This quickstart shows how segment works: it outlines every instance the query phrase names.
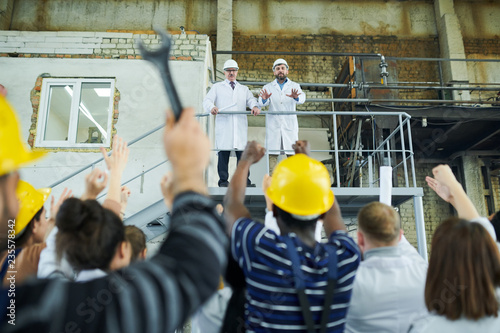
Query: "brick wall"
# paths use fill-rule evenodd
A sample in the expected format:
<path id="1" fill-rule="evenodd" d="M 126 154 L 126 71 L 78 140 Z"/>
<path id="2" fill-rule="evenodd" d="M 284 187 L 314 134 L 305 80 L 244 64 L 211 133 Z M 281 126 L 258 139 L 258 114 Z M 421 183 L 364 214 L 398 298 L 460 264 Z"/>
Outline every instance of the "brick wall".
<path id="1" fill-rule="evenodd" d="M 484 39 L 464 38 L 463 40 L 465 52 L 467 54 L 472 54 L 493 55 L 500 55 L 500 38 L 497 37 L 496 39 Z"/>
<path id="2" fill-rule="evenodd" d="M 495 210 L 494 208 L 495 212 L 496 212 L 500 211 L 500 177 L 498 176 L 492 176 L 491 179 L 493 195 Z"/>
<path id="3" fill-rule="evenodd" d="M 432 168 L 436 166 L 435 164 L 418 164 L 416 167 L 416 178 L 417 186 L 423 188 L 424 194 L 422 201 L 423 201 L 423 206 L 426 236 L 428 251 L 430 254 L 430 247 L 434 231 L 441 222 L 453 214 L 453 211 L 450 205 L 437 196 L 435 192 L 427 186 L 425 179 L 426 176 L 432 175 Z M 399 207 L 402 225 L 406 237 L 411 244 L 417 247 L 417 240 L 415 222 L 413 201 L 408 201 Z M 410 174 L 410 184 L 412 181 L 411 172 Z M 397 175 L 401 178 L 404 175 Z"/>
<path id="4" fill-rule="evenodd" d="M 347 36 L 325 35 L 302 35 L 292 36 L 260 35 L 252 36 L 235 34 L 233 38 L 233 51 L 275 51 L 298 52 L 333 52 L 380 53 L 388 57 L 439 57 L 439 47 L 437 37 L 406 39 L 401 39 L 394 36 Z M 333 83 L 336 77 L 345 61 L 346 57 L 308 56 L 287 56 L 285 58 L 290 66 L 290 78 L 298 82 Z M 271 81 L 273 78 L 271 66 L 277 56 L 259 55 L 234 55 L 240 66 L 239 79 L 253 81 Z M 394 61 L 396 67 L 390 75 L 397 75 L 397 80 L 407 82 L 439 82 L 438 65 L 434 62 Z M 399 98 L 405 99 L 428 98 L 437 98 L 436 91 L 400 91 Z M 215 36 L 211 36 L 212 44 L 216 43 Z M 325 92 L 324 97 L 328 98 L 329 93 Z"/>
<path id="5" fill-rule="evenodd" d="M 0 31 L 0 56 L 9 57 L 51 57 L 68 58 L 141 59 L 140 53 L 135 41 L 140 38 L 149 47 L 153 48 L 161 43 L 159 37 L 153 32 L 134 33 L 118 32 L 73 32 L 69 31 L 49 32 L 5 31 Z M 203 61 L 205 58 L 208 40 L 207 35 L 195 34 L 176 34 L 171 36 L 173 41 L 172 52 L 173 60 L 188 60 Z"/>

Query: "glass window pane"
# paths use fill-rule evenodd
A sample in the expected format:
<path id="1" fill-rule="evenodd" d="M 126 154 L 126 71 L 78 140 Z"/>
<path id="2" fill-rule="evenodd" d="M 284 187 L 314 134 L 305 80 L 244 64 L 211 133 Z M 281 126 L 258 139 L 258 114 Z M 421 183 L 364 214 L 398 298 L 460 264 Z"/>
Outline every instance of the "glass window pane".
<path id="1" fill-rule="evenodd" d="M 107 132 L 108 122 L 110 99 L 114 95 L 111 91 L 111 83 L 82 83 L 81 92 L 81 96 L 78 115 L 77 143 L 103 143 L 107 138 L 108 134 Z"/>
<path id="2" fill-rule="evenodd" d="M 47 120 L 45 126 L 44 140 L 49 141 L 68 141 L 68 132 L 72 97 L 73 91 L 73 87 L 68 85 L 64 86 L 51 86 L 49 93 L 49 104 Z"/>
<path id="3" fill-rule="evenodd" d="M 107 139 L 108 135 L 107 130 L 108 126 L 109 106 L 109 100 L 113 95 L 111 91 L 111 83 L 107 82 L 101 83 L 82 83 L 82 91 L 80 100 L 80 104 L 78 112 L 78 126 L 76 138 L 76 143 L 102 143 Z"/>

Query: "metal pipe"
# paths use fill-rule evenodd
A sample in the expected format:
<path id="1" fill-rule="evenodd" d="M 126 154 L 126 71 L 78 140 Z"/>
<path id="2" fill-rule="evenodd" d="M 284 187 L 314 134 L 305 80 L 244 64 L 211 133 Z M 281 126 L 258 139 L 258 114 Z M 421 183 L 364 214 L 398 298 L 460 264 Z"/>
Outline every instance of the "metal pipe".
<path id="1" fill-rule="evenodd" d="M 497 104 L 499 101 L 473 100 L 427 100 L 405 99 L 346 99 L 324 98 L 318 98 L 314 99 L 306 99 L 306 102 L 314 103 L 333 102 L 341 102 L 364 103 L 370 103 L 374 104 L 390 102 L 397 103 L 406 103 L 429 104 L 485 104 Z"/>
<path id="2" fill-rule="evenodd" d="M 338 144 L 337 125 L 337 118 L 334 113 L 333 119 L 334 131 L 334 147 L 336 148 L 334 153 L 335 153 L 336 176 L 336 181 L 337 185 L 336 187 L 340 188 L 340 176 L 339 171 L 340 173 L 339 167 L 339 163 Z"/>
<path id="3" fill-rule="evenodd" d="M 353 56 L 365 58 L 379 58 L 383 55 L 374 53 L 352 53 L 346 52 L 342 53 L 324 52 L 301 52 L 279 51 L 212 51 L 212 54 L 232 54 L 255 55 L 287 55 L 310 56 Z M 386 60 L 417 61 L 441 61 L 439 62 L 447 61 L 484 62 L 500 62 L 500 59 L 473 59 L 451 58 L 429 58 L 407 57 L 396 57 L 386 56 L 385 58 Z"/>
<path id="4" fill-rule="evenodd" d="M 395 116 L 399 114 L 405 117 L 411 117 L 408 113 L 400 111 L 389 112 L 385 111 L 378 111 L 369 113 L 365 111 L 322 111 L 318 112 L 314 111 L 280 111 L 274 112 L 266 111 L 262 111 L 259 115 L 297 115 L 301 116 L 322 115 L 345 115 L 370 116 Z M 251 111 L 222 111 L 224 112 L 219 112 L 219 114 L 251 114 Z"/>
<path id="5" fill-rule="evenodd" d="M 381 54 L 371 53 L 358 53 L 346 52 L 342 53 L 326 52 L 306 52 L 274 51 L 212 51 L 212 54 L 231 54 L 254 55 L 281 55 L 304 56 L 353 56 L 369 58 L 379 58 Z"/>
<path id="6" fill-rule="evenodd" d="M 417 197 L 413 197 L 414 203 L 414 209 L 416 228 L 417 237 L 418 251 L 419 253 L 425 261 L 428 261 L 427 250 L 427 246 L 425 232 L 423 206 L 422 197 Z"/>
<path id="7" fill-rule="evenodd" d="M 405 180 L 405 186 L 408 187 L 409 187 L 408 173 L 406 161 L 406 151 L 404 135 L 404 128 L 402 123 L 402 119 L 401 115 L 398 115 L 399 121 L 399 129 L 401 137 L 402 153 L 403 155 Z"/>
<path id="8" fill-rule="evenodd" d="M 368 178 L 369 186 L 371 189 L 373 186 L 373 160 L 372 156 L 368 156 L 368 174 L 369 180 Z"/>
<path id="9" fill-rule="evenodd" d="M 441 86 L 414 86 L 396 85 L 399 83 L 388 83 L 388 85 L 372 84 L 368 83 L 364 84 L 337 84 L 315 83 L 307 83 L 303 82 L 299 84 L 303 87 L 338 88 L 353 88 L 369 90 L 370 89 L 388 89 L 403 90 L 407 89 L 422 90 L 466 90 L 489 91 L 498 91 L 500 88 L 500 84 L 492 88 L 480 87 L 474 87 L 474 85 L 487 85 L 484 83 L 469 83 L 467 87 L 450 87 L 441 85 Z M 262 86 L 270 82 L 266 81 L 237 81 L 242 84 L 247 85 L 257 85 Z M 409 82 L 409 84 L 417 84 L 414 82 Z"/>
<path id="10" fill-rule="evenodd" d="M 411 129 L 411 125 L 409 121 L 407 124 L 407 129 L 409 145 L 410 153 L 410 157 L 412 172 L 412 176 L 413 186 L 416 187 L 417 187 L 416 180 L 416 174 L 415 165 L 413 147 L 412 142 Z"/>
<path id="11" fill-rule="evenodd" d="M 476 91 L 474 90 L 481 91 L 498 91 L 500 88 L 500 84 L 498 87 L 490 88 L 474 87 L 469 84 L 468 87 L 458 87 L 436 86 L 394 86 L 376 85 L 372 85 L 366 84 L 361 87 L 364 89 L 369 89 L 373 90 L 382 89 L 391 89 L 400 90 L 411 89 L 416 90 L 420 89 L 425 90 L 465 90 L 469 91 L 471 90 Z"/>
<path id="12" fill-rule="evenodd" d="M 101 162 L 104 158 L 100 158 L 81 168 L 67 176 L 57 181 L 50 185 L 48 186 L 52 188 L 61 184 L 62 183 L 79 174 L 91 167 L 93 168 L 96 164 Z M 129 147 L 148 136 L 156 132 L 161 129 L 166 125 L 162 124 L 145 133 L 127 143 Z M 198 117 L 201 117 L 208 116 L 208 114 L 199 114 L 194 116 Z M 112 149 L 108 152 L 108 156 L 112 153 Z"/>
<path id="13" fill-rule="evenodd" d="M 427 58 L 407 57 L 386 57 L 387 60 L 391 60 L 412 61 L 437 61 L 441 62 L 448 61 L 452 62 L 453 61 L 462 62 L 460 61 L 468 62 L 472 62 L 476 61 L 481 62 L 500 62 L 500 59 L 471 59 L 449 58 Z"/>

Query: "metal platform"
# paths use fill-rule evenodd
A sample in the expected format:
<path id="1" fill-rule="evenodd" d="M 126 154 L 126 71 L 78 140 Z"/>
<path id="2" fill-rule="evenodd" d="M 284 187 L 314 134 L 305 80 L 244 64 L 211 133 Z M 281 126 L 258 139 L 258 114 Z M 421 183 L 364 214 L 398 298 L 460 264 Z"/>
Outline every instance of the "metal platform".
<path id="1" fill-rule="evenodd" d="M 343 217 L 347 218 L 356 217 L 359 209 L 370 202 L 379 201 L 380 188 L 354 188 L 332 188 L 336 199 L 340 205 Z M 265 199 L 261 188 L 247 188 L 246 193 L 245 206 L 250 210 L 252 217 L 259 219 L 263 219 L 265 214 Z M 423 197 L 423 189 L 419 187 L 415 188 L 403 188 L 399 187 L 392 189 L 392 205 L 396 207 L 403 203 L 416 197 Z M 216 202 L 221 203 L 226 192 L 226 188 L 211 187 L 209 190 L 210 195 Z"/>

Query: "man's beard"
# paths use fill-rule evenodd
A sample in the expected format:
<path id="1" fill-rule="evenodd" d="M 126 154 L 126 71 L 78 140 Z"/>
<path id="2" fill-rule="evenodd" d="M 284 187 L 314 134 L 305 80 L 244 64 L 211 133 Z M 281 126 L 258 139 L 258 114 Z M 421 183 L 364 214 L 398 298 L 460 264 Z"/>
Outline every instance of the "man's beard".
<path id="1" fill-rule="evenodd" d="M 276 75 L 275 74 L 276 79 L 280 80 L 281 81 L 285 80 L 287 77 L 285 74 L 281 73 Z"/>

